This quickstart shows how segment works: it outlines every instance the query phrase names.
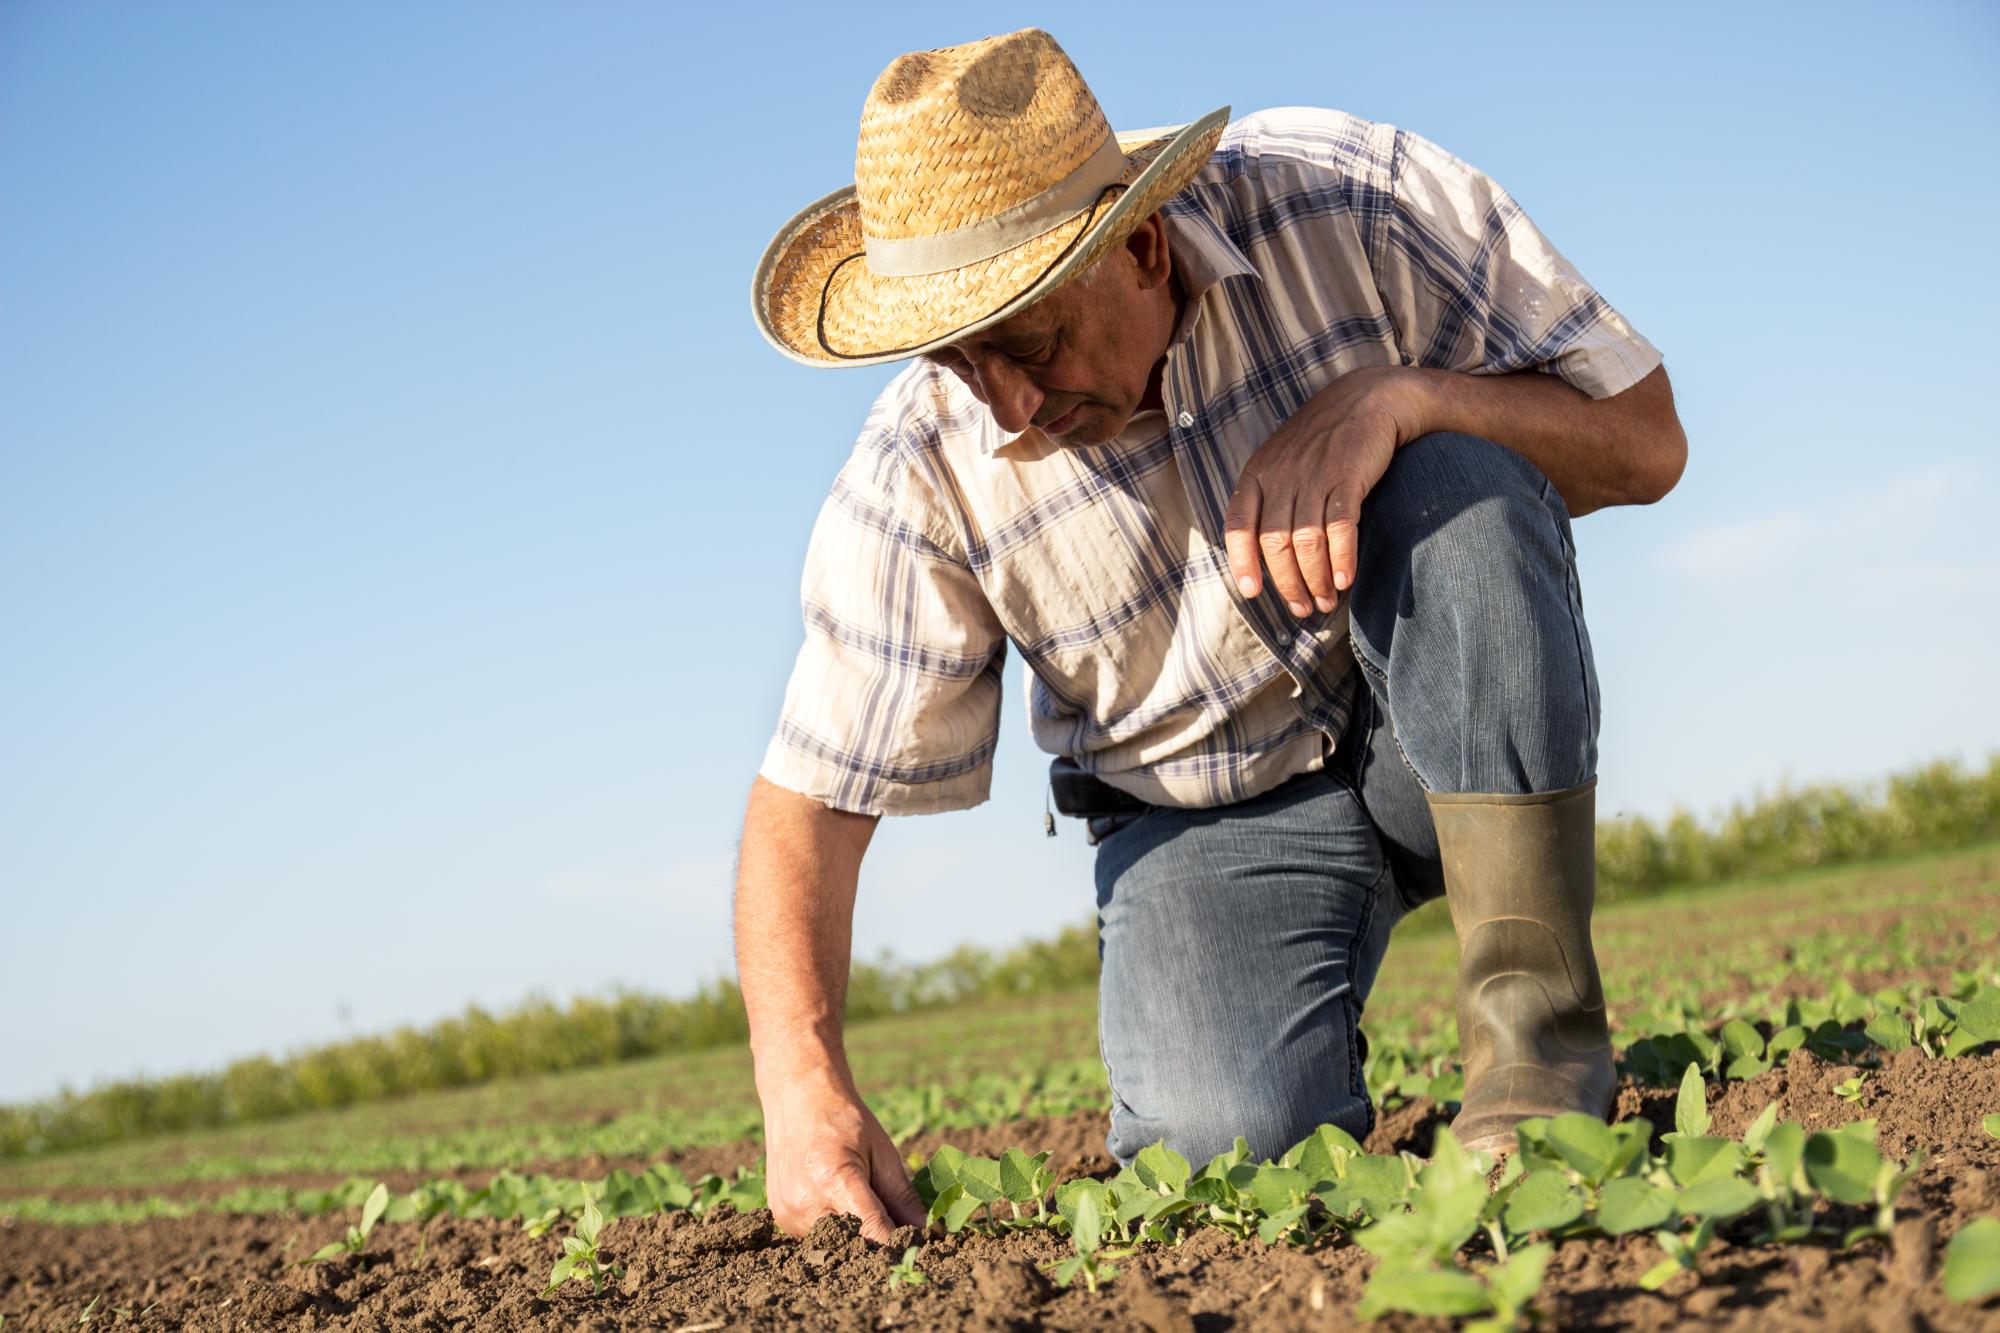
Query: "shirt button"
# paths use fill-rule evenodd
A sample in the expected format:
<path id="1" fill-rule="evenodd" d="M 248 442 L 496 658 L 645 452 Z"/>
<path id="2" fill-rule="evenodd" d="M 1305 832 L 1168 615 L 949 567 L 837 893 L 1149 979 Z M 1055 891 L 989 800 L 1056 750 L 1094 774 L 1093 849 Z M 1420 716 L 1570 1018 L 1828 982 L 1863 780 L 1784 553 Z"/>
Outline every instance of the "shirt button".
<path id="1" fill-rule="evenodd" d="M 1177 422 L 1180 427 L 1184 429 L 1191 427 L 1195 420 L 1194 415 L 1189 411 L 1183 410 L 1178 414 Z"/>

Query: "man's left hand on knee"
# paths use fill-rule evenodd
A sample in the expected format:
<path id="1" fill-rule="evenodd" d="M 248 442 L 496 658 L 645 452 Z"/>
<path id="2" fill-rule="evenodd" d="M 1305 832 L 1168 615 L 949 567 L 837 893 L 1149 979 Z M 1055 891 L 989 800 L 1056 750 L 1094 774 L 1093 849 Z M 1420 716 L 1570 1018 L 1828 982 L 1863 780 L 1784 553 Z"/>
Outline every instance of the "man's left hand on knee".
<path id="1" fill-rule="evenodd" d="M 1225 540 L 1232 576 L 1246 600 L 1262 594 L 1260 561 L 1269 568 L 1271 581 L 1296 618 L 1334 610 L 1341 594 L 1354 582 L 1358 557 L 1358 525 L 1362 502 L 1387 469 L 1396 449 L 1417 436 L 1421 422 L 1414 373 L 1407 367 L 1371 367 L 1346 373 L 1315 395 L 1256 449 L 1243 468 L 1225 514 Z"/>

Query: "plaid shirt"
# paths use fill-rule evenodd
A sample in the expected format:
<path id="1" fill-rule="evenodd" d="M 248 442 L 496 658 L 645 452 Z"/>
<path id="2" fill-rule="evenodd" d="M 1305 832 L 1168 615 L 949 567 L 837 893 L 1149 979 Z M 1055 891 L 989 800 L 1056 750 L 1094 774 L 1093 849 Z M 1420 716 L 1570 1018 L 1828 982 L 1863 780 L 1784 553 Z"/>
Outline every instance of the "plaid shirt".
<path id="1" fill-rule="evenodd" d="M 988 795 L 1007 643 L 1027 664 L 1027 709 L 1036 742 L 1149 803 L 1204 807 L 1244 800 L 1321 764 L 1344 730 L 1355 688 L 1345 606 L 1296 622 L 1269 584 L 1253 603 L 1234 592 L 1223 544 L 1223 511 L 1244 461 L 1314 393 L 1358 366 L 1423 366 L 1485 375 L 1540 369 L 1599 399 L 1629 388 L 1660 364 L 1660 353 L 1600 297 L 1495 181 L 1418 135 L 1334 111 L 1281 108 L 1234 121 L 1204 169 L 1164 208 L 1171 252 L 1189 299 L 1166 354 L 1162 411 L 1141 412 L 1112 442 L 1060 448 L 1035 430 L 1009 437 L 953 374 L 918 359 L 881 393 L 816 522 L 801 589 L 806 634 L 761 775 L 839 810 L 916 814 L 974 806 Z"/>

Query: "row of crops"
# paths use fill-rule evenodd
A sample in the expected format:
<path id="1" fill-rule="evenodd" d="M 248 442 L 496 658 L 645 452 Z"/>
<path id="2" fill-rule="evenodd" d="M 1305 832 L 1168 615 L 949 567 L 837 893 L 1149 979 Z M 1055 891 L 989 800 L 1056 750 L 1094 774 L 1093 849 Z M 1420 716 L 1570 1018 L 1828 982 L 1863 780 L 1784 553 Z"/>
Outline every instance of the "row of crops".
<path id="1" fill-rule="evenodd" d="M 872 1108 L 905 1151 L 931 1224 L 879 1251 L 828 1227 L 797 1243 L 777 1235 L 767 1210 L 747 1058 L 722 1050 L 0 1163 L 0 1216 L 15 1257 L 0 1256 L 0 1310 L 10 1328 L 104 1312 L 139 1322 L 267 1328 L 303 1315 L 395 1322 L 412 1299 L 454 1326 L 536 1327 L 559 1315 L 608 1324 L 792 1326 L 865 1285 L 884 1320 L 919 1328 L 965 1326 L 985 1263 L 1025 1266 L 1054 1292 L 1005 1316 L 1061 1328 L 1126 1321 L 1164 1281 L 1226 1303 L 1292 1281 L 1293 1304 L 1239 1324 L 1260 1329 L 1382 1314 L 1463 1319 L 1490 1328 L 1579 1320 L 1648 1318 L 1633 1292 L 1690 1316 L 1776 1300 L 1814 1327 L 1828 1312 L 1799 1314 L 1829 1261 L 1850 1294 L 1885 1280 L 1934 1327 L 1976 1327 L 2000 1302 L 2000 1195 L 1979 1182 L 2000 1182 L 2000 855 L 1991 849 L 1612 907 L 1599 932 L 1621 1076 L 1619 1123 L 1571 1117 L 1525 1125 L 1519 1150 L 1496 1170 L 1438 1130 L 1461 1090 L 1450 1004 L 1450 938 L 1405 940 L 1369 1004 L 1367 1077 L 1384 1119 L 1365 1145 L 1328 1126 L 1285 1151 L 1246 1144 L 1203 1164 L 1155 1146 L 1121 1170 L 1099 1148 L 1107 1097 L 1088 990 L 896 1018 L 852 1030 L 850 1050 Z"/>
<path id="2" fill-rule="evenodd" d="M 1819 1133 L 1780 1119 L 1770 1103 L 1738 1138 L 1711 1135 L 1701 1070 L 1691 1063 L 1682 1078 L 1673 1128 L 1655 1145 L 1651 1124 L 1569 1115 L 1520 1125 L 1519 1148 L 1496 1173 L 1490 1158 L 1465 1152 L 1441 1126 L 1431 1156 L 1370 1154 L 1342 1130 L 1327 1125 L 1274 1160 L 1253 1158 L 1244 1140 L 1199 1168 L 1159 1143 L 1109 1179 L 1055 1180 L 1042 1154 L 1011 1148 L 992 1158 L 940 1146 L 913 1176 L 934 1228 L 994 1235 L 1042 1228 L 1069 1241 L 1071 1256 L 1046 1265 L 1056 1283 L 1098 1289 L 1139 1244 L 1176 1246 L 1198 1229 L 1214 1229 L 1240 1240 L 1302 1248 L 1352 1242 L 1378 1258 L 1357 1313 L 1365 1319 L 1387 1311 L 1479 1318 L 1512 1328 L 1539 1291 L 1553 1250 L 1563 1242 L 1650 1232 L 1660 1254 L 1639 1285 L 1654 1289 L 1685 1273 L 1700 1279 L 1703 1252 L 1720 1237 L 1740 1248 L 1812 1243 L 1842 1248 L 1889 1240 L 1897 1202 L 1922 1160 L 1898 1161 L 1879 1152 L 1870 1119 Z M 657 1164 L 636 1175 L 618 1170 L 595 1184 L 502 1174 L 480 1189 L 443 1181 L 398 1194 L 357 1181 L 334 1191 L 221 1201 L 223 1207 L 361 1208 L 360 1222 L 305 1262 L 365 1252 L 378 1220 L 426 1225 L 439 1214 L 518 1219 L 536 1236 L 574 1219 L 542 1296 L 573 1282 L 595 1294 L 619 1270 L 602 1256 L 607 1220 L 681 1210 L 704 1216 L 724 1204 L 741 1214 L 764 1206 L 762 1178 L 753 1169 L 691 1181 L 669 1165 Z M 2000 1292 L 2000 1220 L 1982 1217 L 1961 1228 L 1950 1242 L 1941 1278 L 1948 1299 L 1969 1303 Z M 922 1283 L 921 1245 L 908 1247 L 889 1282 Z M 1986 1132 L 2000 1138 L 1998 1114 L 1986 1117 Z"/>

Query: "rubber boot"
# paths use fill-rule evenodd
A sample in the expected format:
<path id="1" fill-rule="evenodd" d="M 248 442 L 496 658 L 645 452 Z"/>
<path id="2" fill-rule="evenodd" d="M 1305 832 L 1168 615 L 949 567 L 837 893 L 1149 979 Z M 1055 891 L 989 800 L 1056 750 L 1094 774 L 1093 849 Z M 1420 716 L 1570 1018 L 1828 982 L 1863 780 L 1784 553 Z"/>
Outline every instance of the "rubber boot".
<path id="1" fill-rule="evenodd" d="M 1452 1130 L 1464 1146 L 1494 1153 L 1515 1148 L 1514 1125 L 1525 1118 L 1580 1111 L 1603 1119 L 1610 1109 L 1616 1082 L 1603 997 L 1589 931 L 1595 891 L 1594 781 L 1570 790 L 1528 795 L 1429 793 L 1451 916 L 1461 950 L 1456 999 L 1465 1090 Z"/>

